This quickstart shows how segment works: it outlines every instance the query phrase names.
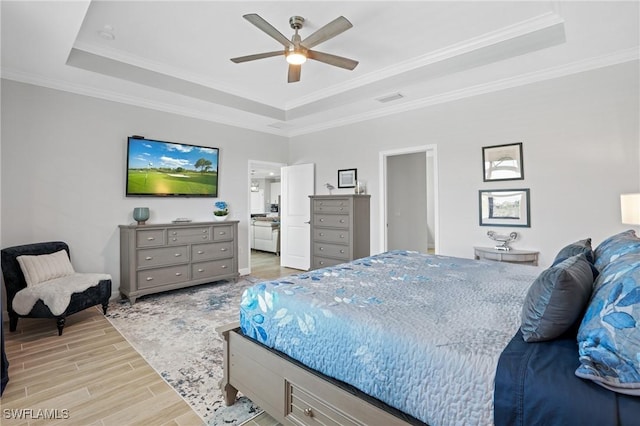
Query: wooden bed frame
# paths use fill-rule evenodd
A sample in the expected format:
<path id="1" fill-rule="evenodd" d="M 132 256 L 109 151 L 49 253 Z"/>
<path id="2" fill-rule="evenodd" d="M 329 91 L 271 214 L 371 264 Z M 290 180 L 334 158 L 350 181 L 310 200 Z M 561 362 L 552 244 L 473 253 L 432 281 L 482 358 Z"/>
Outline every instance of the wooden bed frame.
<path id="1" fill-rule="evenodd" d="M 284 356 L 277 354 L 258 343 L 242 335 L 239 329 L 239 321 L 216 328 L 224 340 L 223 378 L 220 383 L 226 405 L 231 405 L 235 402 L 238 391 L 246 396 L 281 423 L 285 425 L 315 425 L 406 426 L 413 423 L 388 412 L 315 372 Z"/>

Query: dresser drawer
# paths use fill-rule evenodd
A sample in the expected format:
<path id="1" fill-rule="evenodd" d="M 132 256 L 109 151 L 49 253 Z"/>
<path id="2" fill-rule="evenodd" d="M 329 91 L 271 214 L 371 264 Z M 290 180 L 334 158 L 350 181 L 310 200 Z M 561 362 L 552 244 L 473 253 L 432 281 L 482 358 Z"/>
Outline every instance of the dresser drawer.
<path id="1" fill-rule="evenodd" d="M 321 228 L 319 229 L 314 229 L 313 238 L 314 241 L 322 242 L 337 243 L 348 244 L 350 234 L 348 230 L 344 230 L 328 229 Z"/>
<path id="2" fill-rule="evenodd" d="M 232 257 L 234 253 L 233 250 L 233 241 L 229 241 L 227 242 L 201 244 L 195 244 L 191 246 L 191 260 L 194 262 Z"/>
<path id="3" fill-rule="evenodd" d="M 179 244 L 194 243 L 204 241 L 211 241 L 211 232 L 209 227 L 194 227 L 192 228 L 168 228 L 167 232 L 168 244 Z"/>
<path id="4" fill-rule="evenodd" d="M 234 237 L 234 227 L 231 225 L 225 225 L 223 226 L 214 226 L 212 229 L 213 237 L 212 235 L 212 240 L 217 241 L 232 240 Z"/>
<path id="5" fill-rule="evenodd" d="M 192 279 L 194 280 L 228 274 L 234 271 L 232 258 L 228 259 L 218 260 L 212 261 L 195 263 L 191 265 Z"/>
<path id="6" fill-rule="evenodd" d="M 321 256 L 332 257 L 345 260 L 345 261 L 349 259 L 349 250 L 348 246 L 335 244 L 313 242 L 313 252 L 315 256 Z"/>
<path id="7" fill-rule="evenodd" d="M 136 247 L 149 247 L 160 246 L 165 245 L 165 229 L 151 229 L 149 230 L 138 230 L 136 233 Z"/>
<path id="8" fill-rule="evenodd" d="M 327 426 L 331 425 L 340 426 L 363 426 L 363 424 L 352 418 L 347 414 L 323 402 L 311 393 L 289 382 L 286 382 L 286 398 L 287 404 L 286 415 L 287 419 L 298 425 L 310 425 Z"/>
<path id="9" fill-rule="evenodd" d="M 333 215 L 315 214 L 313 217 L 313 225 L 322 227 L 327 226 L 327 227 L 348 228 L 349 224 L 349 215 Z"/>
<path id="10" fill-rule="evenodd" d="M 185 282 L 189 280 L 189 265 L 179 265 L 177 266 L 168 267 L 139 271 L 137 272 L 138 288 L 142 289 L 161 286 L 161 285 Z"/>
<path id="11" fill-rule="evenodd" d="M 139 268 L 152 267 L 182 263 L 185 263 L 189 261 L 188 250 L 188 246 L 178 246 L 174 247 L 167 247 L 146 249 L 138 250 L 136 254 L 137 260 L 137 267 Z"/>
<path id="12" fill-rule="evenodd" d="M 348 199 L 329 199 L 325 200 L 314 200 L 313 204 L 313 208 L 314 212 L 342 213 L 348 213 L 350 210 L 350 203 Z"/>
<path id="13" fill-rule="evenodd" d="M 313 263 L 312 268 L 315 269 L 332 266 L 340 264 L 345 262 L 344 260 L 328 258 L 313 255 Z"/>

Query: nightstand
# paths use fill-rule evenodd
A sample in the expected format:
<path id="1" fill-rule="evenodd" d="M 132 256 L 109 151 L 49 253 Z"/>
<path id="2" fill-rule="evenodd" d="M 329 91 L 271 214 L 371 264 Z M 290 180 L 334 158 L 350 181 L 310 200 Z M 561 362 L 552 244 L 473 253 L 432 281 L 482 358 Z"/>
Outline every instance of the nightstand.
<path id="1" fill-rule="evenodd" d="M 538 261 L 539 251 L 523 250 L 512 249 L 508 251 L 503 251 L 488 247 L 474 247 L 474 259 L 484 259 L 502 262 L 528 264 L 534 266 L 538 266 Z"/>

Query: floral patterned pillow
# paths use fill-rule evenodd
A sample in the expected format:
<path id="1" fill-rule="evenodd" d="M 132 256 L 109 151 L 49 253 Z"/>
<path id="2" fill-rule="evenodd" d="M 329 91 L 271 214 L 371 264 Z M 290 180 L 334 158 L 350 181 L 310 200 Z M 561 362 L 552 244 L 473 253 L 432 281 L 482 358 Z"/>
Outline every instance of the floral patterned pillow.
<path id="1" fill-rule="evenodd" d="M 595 259 L 594 266 L 600 271 L 608 264 L 615 261 L 618 258 L 629 253 L 640 253 L 640 238 L 637 237 L 634 230 L 629 230 L 624 232 L 611 236 L 599 244 L 595 250 Z"/>
<path id="2" fill-rule="evenodd" d="M 575 373 L 578 377 L 592 380 L 608 389 L 621 393 L 640 396 L 640 253 L 638 254 L 626 254 L 603 268 L 594 285 L 595 289 L 577 335 L 581 364 Z"/>

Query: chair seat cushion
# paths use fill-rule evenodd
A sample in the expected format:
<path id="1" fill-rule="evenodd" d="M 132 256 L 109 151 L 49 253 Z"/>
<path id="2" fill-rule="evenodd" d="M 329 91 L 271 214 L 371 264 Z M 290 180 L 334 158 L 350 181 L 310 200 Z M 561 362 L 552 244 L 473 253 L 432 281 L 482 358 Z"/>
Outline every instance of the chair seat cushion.
<path id="1" fill-rule="evenodd" d="M 72 273 L 74 274 L 49 280 L 36 285 L 29 286 L 17 292 L 12 304 L 13 310 L 20 315 L 28 315 L 31 310 L 38 300 L 41 300 L 49 309 L 54 316 L 62 315 L 68 307 L 73 293 L 80 293 L 91 287 L 98 285 L 102 280 L 111 280 L 110 274 L 88 273 Z"/>

